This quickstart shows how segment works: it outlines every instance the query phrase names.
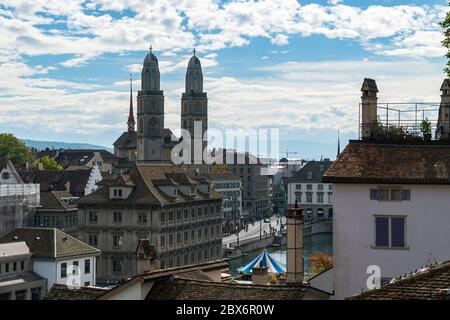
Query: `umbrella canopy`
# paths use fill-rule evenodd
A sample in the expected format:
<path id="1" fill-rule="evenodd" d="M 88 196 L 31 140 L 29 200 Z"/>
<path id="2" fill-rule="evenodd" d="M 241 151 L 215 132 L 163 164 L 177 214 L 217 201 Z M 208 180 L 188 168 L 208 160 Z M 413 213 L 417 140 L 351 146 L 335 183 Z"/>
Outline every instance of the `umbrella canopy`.
<path id="1" fill-rule="evenodd" d="M 267 267 L 269 273 L 285 273 L 286 271 L 286 267 L 280 262 L 276 259 L 271 256 L 265 249 L 263 252 L 262 252 L 248 264 L 244 267 L 238 268 L 238 271 L 244 273 L 252 273 L 252 269 L 255 267 Z"/>

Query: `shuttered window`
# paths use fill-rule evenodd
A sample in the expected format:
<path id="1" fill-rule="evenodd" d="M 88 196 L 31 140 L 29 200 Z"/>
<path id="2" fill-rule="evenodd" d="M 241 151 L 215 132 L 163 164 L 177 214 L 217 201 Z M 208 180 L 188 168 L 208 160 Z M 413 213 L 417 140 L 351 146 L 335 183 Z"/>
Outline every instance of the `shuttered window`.
<path id="1" fill-rule="evenodd" d="M 403 218 L 391 218 L 391 246 L 394 247 L 400 247 L 400 248 L 405 246 L 405 219 Z"/>
<path id="2" fill-rule="evenodd" d="M 375 239 L 375 245 L 378 247 L 388 247 L 389 245 L 389 218 L 385 217 L 376 217 L 375 222 L 375 228 L 376 232 Z"/>
<path id="3" fill-rule="evenodd" d="M 410 201 L 411 199 L 411 190 L 409 189 L 395 189 L 381 188 L 379 189 L 370 189 L 370 200 L 385 201 Z"/>
<path id="4" fill-rule="evenodd" d="M 384 216 L 380 217 L 375 217 L 375 247 L 398 248 L 402 248 L 406 247 L 406 217 L 389 217 Z"/>

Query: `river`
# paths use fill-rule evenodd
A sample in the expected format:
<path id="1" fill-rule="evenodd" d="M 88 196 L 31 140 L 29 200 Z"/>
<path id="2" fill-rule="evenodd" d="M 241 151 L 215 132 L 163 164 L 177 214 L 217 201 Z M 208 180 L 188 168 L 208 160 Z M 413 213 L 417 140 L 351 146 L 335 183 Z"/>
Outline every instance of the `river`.
<path id="1" fill-rule="evenodd" d="M 318 252 L 322 252 L 328 255 L 332 256 L 332 234 L 319 234 L 310 236 L 304 238 L 304 246 L 305 268 L 305 277 L 308 277 L 311 269 L 311 262 L 309 258 Z M 246 256 L 231 260 L 230 263 L 230 274 L 233 276 L 239 276 L 237 269 L 244 266 L 254 259 L 262 250 L 251 252 Z M 286 246 L 280 247 L 271 247 L 267 248 L 268 252 L 276 259 L 285 265 L 286 265 Z"/>

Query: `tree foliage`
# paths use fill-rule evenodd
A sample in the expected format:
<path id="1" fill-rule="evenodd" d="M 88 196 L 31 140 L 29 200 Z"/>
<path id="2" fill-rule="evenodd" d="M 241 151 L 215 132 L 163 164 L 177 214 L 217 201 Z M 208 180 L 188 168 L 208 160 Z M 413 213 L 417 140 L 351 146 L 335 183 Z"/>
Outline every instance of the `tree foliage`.
<path id="1" fill-rule="evenodd" d="M 320 252 L 319 252 L 309 258 L 312 262 L 312 273 L 315 274 L 322 272 L 332 267 L 333 265 L 332 257 L 324 253 Z"/>
<path id="2" fill-rule="evenodd" d="M 61 170 L 63 169 L 61 165 L 60 165 L 52 158 L 46 155 L 40 159 L 40 161 L 42 164 L 44 169 L 47 170 Z"/>
<path id="3" fill-rule="evenodd" d="M 444 39 L 442 42 L 443 47 L 447 48 L 447 52 L 446 56 L 448 60 L 447 63 L 446 68 L 445 66 L 444 71 L 449 78 L 450 78 L 450 11 L 448 12 L 447 12 L 446 16 L 443 21 L 439 24 L 442 29 L 443 29 L 444 33 Z M 449 7 L 450 5 L 450 0 L 449 2 Z"/>
<path id="4" fill-rule="evenodd" d="M 28 162 L 32 164 L 35 160 L 29 148 L 21 141 L 13 135 L 5 133 L 0 133 L 0 157 L 5 157 L 10 159 L 15 166 L 23 165 Z"/>

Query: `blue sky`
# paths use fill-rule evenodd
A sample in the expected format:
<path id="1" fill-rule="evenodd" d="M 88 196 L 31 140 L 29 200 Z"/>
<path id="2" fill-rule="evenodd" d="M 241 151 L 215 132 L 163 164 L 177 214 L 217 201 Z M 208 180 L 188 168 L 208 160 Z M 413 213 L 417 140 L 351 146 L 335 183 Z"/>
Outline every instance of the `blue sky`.
<path id="1" fill-rule="evenodd" d="M 234 1 L 196 0 L 191 1 L 103 0 L 46 1 L 42 0 L 0 0 L 0 128 L 0 132 L 11 132 L 21 138 L 93 143 L 109 147 L 126 127 L 129 73 L 133 72 L 135 93 L 139 87 L 140 67 L 151 43 L 160 63 L 162 88 L 165 92 L 166 126 L 174 130 L 179 127 L 180 98 L 184 85 L 185 67 L 194 47 L 201 58 L 209 100 L 209 126 L 216 128 L 279 128 L 281 135 L 281 148 L 297 151 L 299 156 L 314 158 L 335 156 L 337 129 L 341 131 L 341 144 L 357 135 L 357 111 L 360 94 L 359 89 L 364 77 L 376 78 L 380 91 L 380 101 L 410 102 L 415 101 L 439 101 L 439 87 L 444 77 L 443 71 L 445 50 L 440 47 L 441 32 L 437 24 L 448 9 L 445 0 L 414 1 L 394 0 L 365 1 L 355 0 L 306 1 L 284 0 Z"/>

